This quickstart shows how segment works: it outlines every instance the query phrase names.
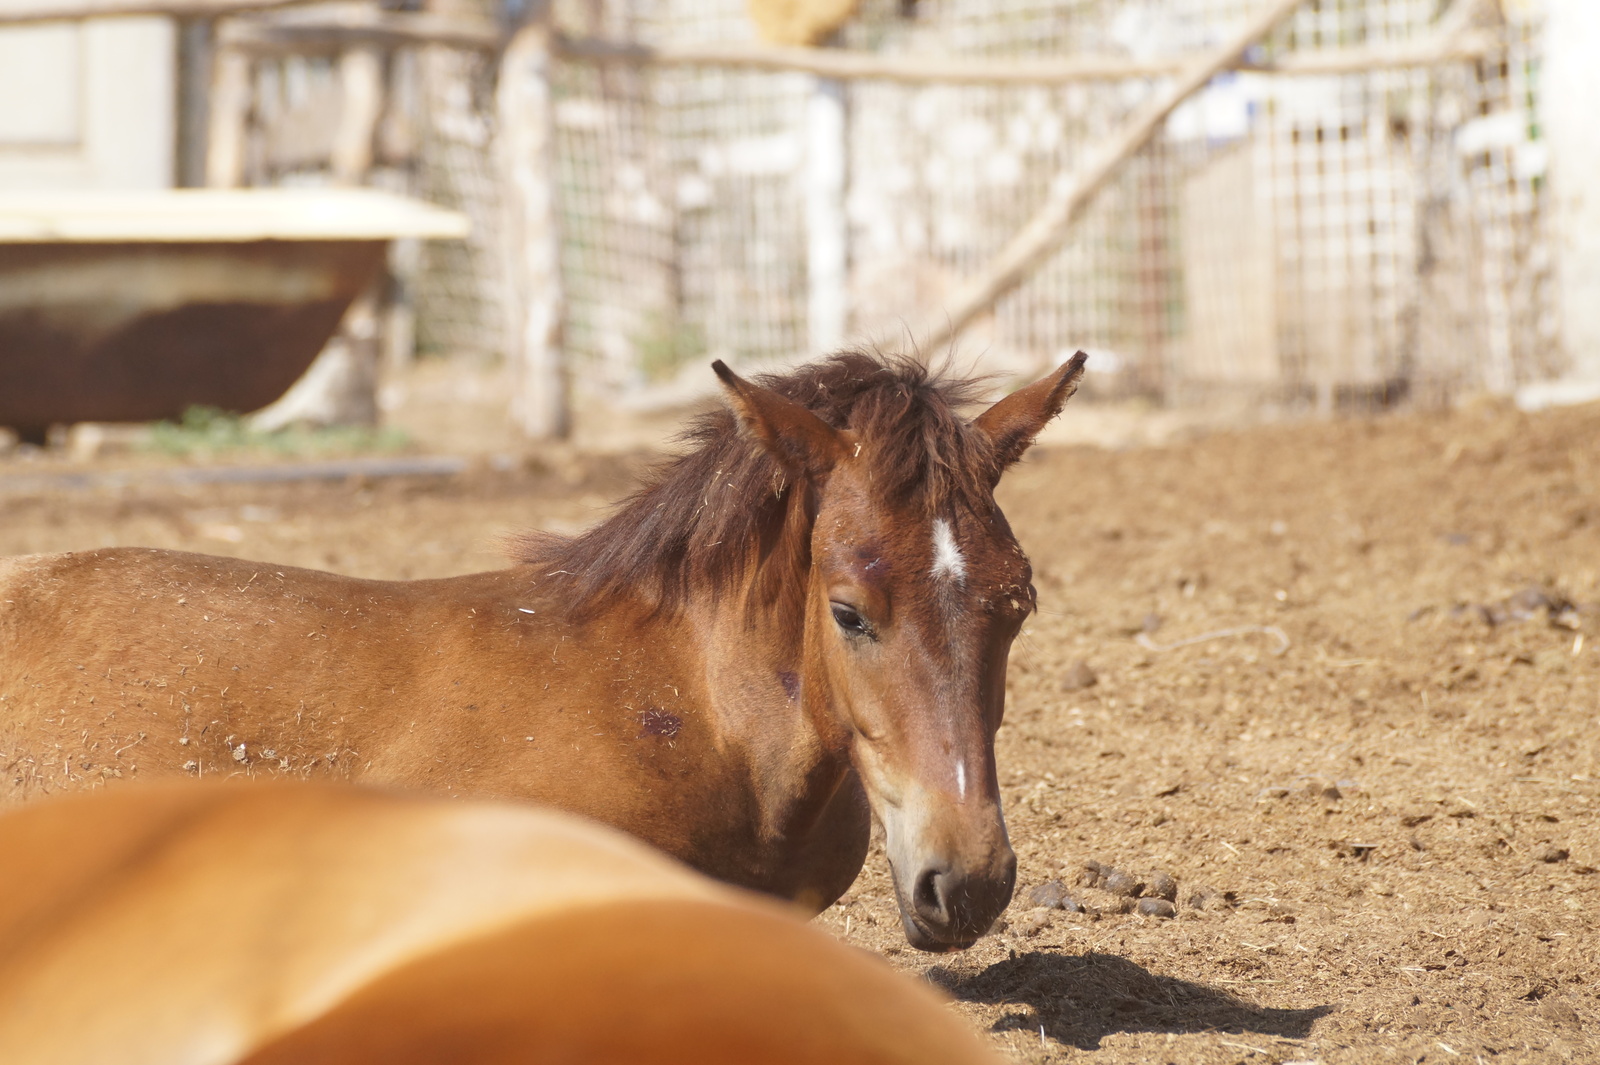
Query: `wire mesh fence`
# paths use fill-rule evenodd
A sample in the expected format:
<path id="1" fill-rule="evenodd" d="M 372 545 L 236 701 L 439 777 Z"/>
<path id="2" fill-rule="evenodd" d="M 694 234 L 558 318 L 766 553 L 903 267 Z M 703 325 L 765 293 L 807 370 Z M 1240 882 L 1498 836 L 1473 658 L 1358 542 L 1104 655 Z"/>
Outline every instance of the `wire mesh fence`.
<path id="1" fill-rule="evenodd" d="M 1525 4 L 1486 24 L 1497 44 L 1481 59 L 1310 76 L 1240 73 L 1222 76 L 1169 120 L 1162 136 L 1132 159 L 1055 256 L 962 338 L 959 353 L 997 370 L 1032 371 L 1078 346 L 1092 349 L 1097 390 L 1187 403 L 1225 392 L 1292 407 L 1369 408 L 1511 386 L 1560 372 L 1542 220 L 1542 155 L 1534 113 L 1538 63 L 1536 8 Z M 610 388 L 639 388 L 704 355 L 748 363 L 815 351 L 806 308 L 819 297 L 807 267 L 807 103 L 819 81 L 804 75 L 639 67 L 624 72 L 566 63 L 558 91 L 573 358 Z M 1083 158 L 1159 86 L 1153 78 L 1026 87 L 854 81 L 844 84 L 848 337 L 897 345 L 997 251 Z M 1241 0 L 1153 0 L 1139 5 L 1088 0 L 869 0 L 839 36 L 837 47 L 888 53 L 999 58 L 1094 53 L 1142 59 L 1191 53 L 1214 44 L 1258 6 Z M 1255 57 L 1416 43 L 1450 12 L 1436 0 L 1326 0 L 1304 4 Z M 645 43 L 738 39 L 752 34 L 738 0 L 680 4 L 608 4 L 611 31 Z"/>
<path id="2" fill-rule="evenodd" d="M 422 55 L 421 88 L 427 118 L 420 141 L 412 187 L 422 198 L 464 212 L 472 221 L 472 234 L 462 241 L 433 241 L 423 244 L 408 277 L 416 307 L 418 349 L 425 351 L 491 353 L 500 350 L 504 329 L 504 249 L 501 244 L 501 202 L 498 170 L 494 164 L 493 65 L 487 56 L 432 47 Z"/>
<path id="3" fill-rule="evenodd" d="M 1228 396 L 1289 409 L 1365 410 L 1513 387 L 1562 373 L 1537 106 L 1541 4 L 1467 0 L 1309 0 L 1250 56 L 1254 68 L 1220 76 L 1171 116 L 1158 137 L 1123 166 L 1054 255 L 958 339 L 957 358 L 997 372 L 1033 373 L 1080 346 L 1092 352 L 1089 393 L 1187 404 Z M 818 79 L 810 74 L 562 59 L 552 77 L 568 357 L 573 381 L 611 396 L 669 395 L 680 374 L 716 356 L 744 366 L 803 357 L 842 341 L 903 347 L 1072 175 L 1073 170 L 1166 82 L 1150 75 L 1034 85 Z M 1000 60 L 1086 55 L 1144 61 L 1198 54 L 1258 13 L 1259 0 L 866 0 L 828 46 L 858 53 Z M 488 60 L 430 49 L 422 69 L 425 116 L 412 188 L 475 216 L 481 238 L 428 251 L 414 275 L 421 335 L 439 348 L 494 348 L 501 333 L 496 171 Z M 557 0 L 554 17 L 564 34 L 657 46 L 754 40 L 743 0 Z M 1385 60 L 1385 50 L 1432 40 L 1450 20 L 1474 24 L 1490 43 L 1479 55 L 1409 66 Z M 1331 74 L 1273 72 L 1288 56 L 1367 55 Z"/>

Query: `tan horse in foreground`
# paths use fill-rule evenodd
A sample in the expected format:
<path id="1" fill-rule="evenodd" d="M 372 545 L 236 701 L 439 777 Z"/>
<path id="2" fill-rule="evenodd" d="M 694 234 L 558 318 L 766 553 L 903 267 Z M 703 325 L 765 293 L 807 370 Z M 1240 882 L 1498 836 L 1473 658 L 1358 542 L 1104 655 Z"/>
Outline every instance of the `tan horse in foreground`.
<path id="1" fill-rule="evenodd" d="M 969 946 L 1010 902 L 1016 864 L 1002 816 L 992 745 L 1003 711 L 1008 649 L 1035 600 L 1029 565 L 992 496 L 997 481 L 1077 388 L 1083 353 L 969 421 L 957 412 L 976 393 L 972 383 L 940 379 L 916 364 L 848 353 L 754 385 L 716 364 L 732 407 L 704 418 L 689 434 L 690 449 L 598 526 L 575 538 L 529 537 L 514 568 L 429 582 L 372 581 L 232 559 L 154 550 L 116 549 L 0 561 L 0 766 L 12 800 L 134 776 L 325 775 L 456 795 L 532 799 L 619 826 L 715 878 L 825 908 L 851 884 L 864 862 L 872 809 L 883 824 L 905 931 L 911 944 L 931 951 Z"/>
<path id="2" fill-rule="evenodd" d="M 354 1065 L 462 1065 L 769 1062 L 775 1065 L 983 1065 L 992 1061 L 936 993 L 760 898 L 716 884 L 601 825 L 522 805 L 458 802 L 327 785 L 218 783 L 135 787 L 47 801 L 0 817 L 0 1061 L 30 1065 Z"/>

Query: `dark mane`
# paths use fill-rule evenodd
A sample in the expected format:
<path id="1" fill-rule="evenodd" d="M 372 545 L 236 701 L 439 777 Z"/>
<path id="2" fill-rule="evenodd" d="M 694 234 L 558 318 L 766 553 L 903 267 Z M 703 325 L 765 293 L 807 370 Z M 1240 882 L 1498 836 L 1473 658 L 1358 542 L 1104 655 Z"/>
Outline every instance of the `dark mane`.
<path id="1" fill-rule="evenodd" d="M 656 469 L 643 487 L 621 502 L 612 516 L 574 538 L 539 532 L 523 535 L 513 543 L 516 560 L 541 567 L 540 589 L 565 601 L 571 611 L 584 614 L 625 596 L 641 596 L 661 610 L 676 611 L 697 586 L 720 596 L 757 565 L 764 570 L 756 592 L 767 603 L 801 581 L 794 568 L 809 565 L 809 541 L 815 504 L 807 487 L 789 483 L 777 461 L 739 430 L 733 413 L 724 407 L 698 417 L 680 437 L 687 450 Z M 983 380 L 950 378 L 909 358 L 846 351 L 782 375 L 763 375 L 756 382 L 809 408 L 832 426 L 858 433 L 878 491 L 895 504 L 916 501 L 937 512 L 985 505 L 999 472 L 989 439 L 972 429 L 956 409 L 980 398 Z"/>

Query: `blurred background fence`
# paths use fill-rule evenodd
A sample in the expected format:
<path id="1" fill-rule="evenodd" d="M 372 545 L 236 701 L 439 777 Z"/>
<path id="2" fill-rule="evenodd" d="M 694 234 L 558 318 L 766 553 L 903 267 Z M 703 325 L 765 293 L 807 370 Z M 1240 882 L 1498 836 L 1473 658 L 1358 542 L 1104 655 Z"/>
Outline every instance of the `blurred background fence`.
<path id="1" fill-rule="evenodd" d="M 997 369 L 1034 372 L 1078 346 L 1093 351 L 1096 389 L 1183 403 L 1229 394 L 1267 402 L 1325 409 L 1442 399 L 1464 390 L 1505 389 L 1560 373 L 1542 209 L 1544 163 L 1534 111 L 1539 59 L 1536 9 L 1458 6 L 1474 43 L 1446 61 L 1410 65 L 1404 48 L 1436 40 L 1447 12 L 1437 0 L 1330 0 L 1305 4 L 1250 58 L 1263 67 L 1310 55 L 1347 69 L 1226 74 L 1179 110 L 1150 145 L 1132 157 L 1055 254 L 960 340 L 959 351 Z M 868 78 L 831 83 L 799 73 L 561 63 L 556 101 L 570 350 L 587 377 L 621 390 L 668 378 L 683 361 L 772 359 L 862 338 L 897 345 L 1007 242 L 1050 192 L 1160 84 L 1139 68 L 1210 47 L 1261 5 L 1230 0 L 952 0 L 942 3 L 869 0 L 836 38 L 839 48 L 916 57 L 935 71 L 915 84 Z M 656 46 L 736 39 L 752 34 L 739 1 L 573 5 L 559 11 L 572 33 L 603 31 Z M 1019 60 L 1067 54 L 1126 59 L 1129 71 L 1051 85 L 939 83 L 940 57 Z M 816 207 L 820 147 L 817 99 L 842 96 L 842 218 Z M 808 269 L 808 249 L 827 225 L 840 227 L 846 268 L 832 277 Z"/>
<path id="2" fill-rule="evenodd" d="M 914 348 L 959 292 L 1192 57 L 1218 45 L 1265 6 L 1257 0 L 863 0 L 811 50 L 762 45 L 744 0 L 554 0 L 548 78 L 565 380 L 605 402 L 663 403 L 705 386 L 711 357 L 750 367 L 777 364 L 851 342 Z M 959 359 L 1002 374 L 1034 374 L 1080 346 L 1092 352 L 1089 394 L 1179 405 L 1219 402 L 1327 412 L 1422 404 L 1560 378 L 1572 371 L 1556 277 L 1541 91 L 1546 3 L 1541 0 L 1306 0 L 1244 59 L 1189 98 L 1128 158 L 1047 259 L 969 323 L 952 344 Z M 470 240 L 399 246 L 393 260 L 396 352 L 506 352 L 509 252 L 496 101 L 502 11 L 481 0 L 441 0 L 422 12 L 327 3 L 232 19 L 211 35 L 182 38 L 212 69 L 203 153 L 189 152 L 191 178 L 217 184 L 373 183 L 464 210 L 476 223 Z"/>

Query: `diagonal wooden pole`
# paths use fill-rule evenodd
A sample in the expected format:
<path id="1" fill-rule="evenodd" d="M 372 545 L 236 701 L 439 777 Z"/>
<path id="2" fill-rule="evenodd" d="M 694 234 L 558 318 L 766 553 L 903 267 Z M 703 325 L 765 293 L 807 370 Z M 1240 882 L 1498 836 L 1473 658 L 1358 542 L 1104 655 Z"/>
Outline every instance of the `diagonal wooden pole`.
<path id="1" fill-rule="evenodd" d="M 1025 225 L 996 257 L 958 291 L 943 320 L 928 323 L 919 345 L 926 351 L 945 345 L 1001 297 L 1015 289 L 1056 251 L 1068 232 L 1089 207 L 1097 195 L 1129 158 L 1152 140 L 1169 114 L 1219 73 L 1238 64 L 1244 53 L 1299 7 L 1303 0 L 1271 0 L 1266 9 L 1224 44 L 1194 61 L 1169 88 L 1144 105 L 1117 135 L 1109 139 Z"/>

